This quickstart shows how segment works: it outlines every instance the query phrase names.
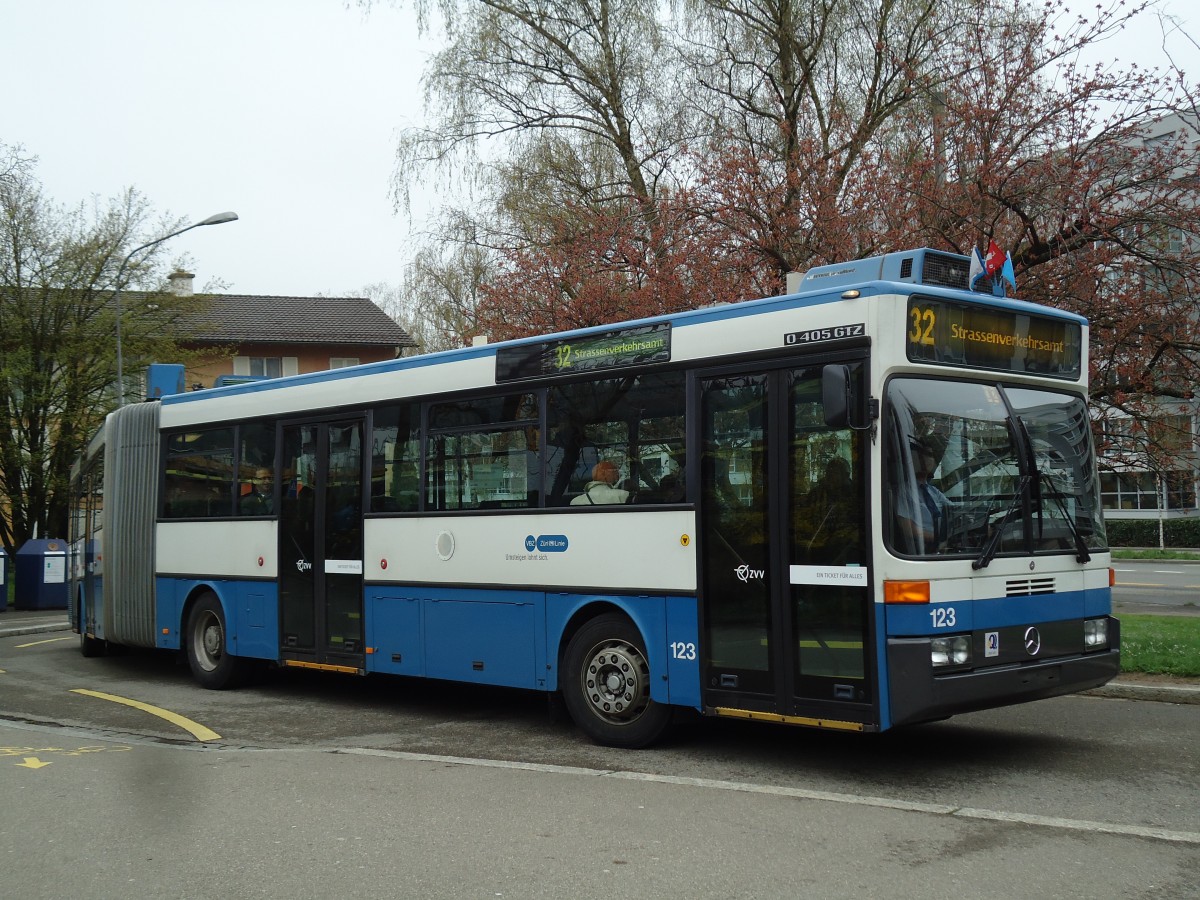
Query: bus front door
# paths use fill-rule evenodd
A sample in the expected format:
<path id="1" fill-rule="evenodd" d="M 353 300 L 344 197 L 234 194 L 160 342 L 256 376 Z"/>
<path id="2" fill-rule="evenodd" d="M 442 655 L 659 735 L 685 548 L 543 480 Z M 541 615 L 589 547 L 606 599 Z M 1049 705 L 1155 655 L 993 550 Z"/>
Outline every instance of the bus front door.
<path id="1" fill-rule="evenodd" d="M 365 665 L 363 618 L 363 423 L 362 419 L 283 424 L 281 462 L 280 559 L 281 657 L 285 664 L 313 665 L 348 670 L 362 670 Z"/>
<path id="2" fill-rule="evenodd" d="M 874 679 L 870 641 L 864 432 L 831 428 L 824 422 L 820 366 L 712 374 L 699 379 L 701 473 L 700 514 L 704 687 L 704 703 L 710 711 L 782 717 L 799 723 L 855 728 L 874 722 Z"/>

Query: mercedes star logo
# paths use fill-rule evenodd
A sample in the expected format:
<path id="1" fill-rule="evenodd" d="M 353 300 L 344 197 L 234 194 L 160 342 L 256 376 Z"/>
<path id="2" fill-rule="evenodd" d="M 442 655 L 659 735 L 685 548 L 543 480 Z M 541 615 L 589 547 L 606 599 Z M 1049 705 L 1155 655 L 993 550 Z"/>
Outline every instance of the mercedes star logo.
<path id="1" fill-rule="evenodd" d="M 1040 634 L 1037 628 L 1032 626 L 1027 628 L 1024 634 L 1024 647 L 1029 656 L 1036 656 L 1039 652 L 1041 648 L 1041 639 Z"/>

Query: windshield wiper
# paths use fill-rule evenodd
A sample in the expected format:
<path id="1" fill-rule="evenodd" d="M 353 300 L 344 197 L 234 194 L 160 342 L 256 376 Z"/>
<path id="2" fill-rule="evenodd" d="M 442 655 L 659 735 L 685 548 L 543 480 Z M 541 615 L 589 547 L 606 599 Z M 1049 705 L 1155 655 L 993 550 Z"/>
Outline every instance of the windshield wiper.
<path id="1" fill-rule="evenodd" d="M 1026 491 L 1033 478 L 1029 473 L 1021 476 L 1011 503 L 999 521 L 978 558 L 972 562 L 972 570 L 978 570 L 987 567 L 994 558 L 998 550 L 1004 527 L 1017 509 L 1021 506 Z"/>
<path id="2" fill-rule="evenodd" d="M 1062 492 L 1056 487 L 1048 473 L 1044 473 L 1039 470 L 1035 472 L 1039 481 L 1043 481 L 1049 489 L 1049 494 L 1053 498 L 1074 541 L 1077 551 L 1076 562 L 1083 563 L 1090 561 L 1091 555 L 1085 540 L 1074 519 L 1070 516 L 1062 499 Z"/>
<path id="3" fill-rule="evenodd" d="M 1031 451 L 1028 433 L 1024 423 L 1019 416 L 1008 416 L 1005 421 L 1014 449 L 1018 454 L 1024 449 L 1023 471 L 1012 500 L 1004 514 L 997 524 L 980 554 L 972 563 L 973 570 L 979 570 L 988 566 L 998 551 L 1004 528 L 1008 521 L 1022 504 L 1032 483 L 1036 489 L 1037 483 L 1034 477 L 1037 471 L 1036 464 Z"/>
<path id="4" fill-rule="evenodd" d="M 1080 563 L 1087 563 L 1091 557 L 1085 542 L 1074 520 L 1070 517 L 1062 500 L 1062 492 L 1056 488 L 1049 475 L 1039 469 L 1032 439 L 1027 425 L 1020 415 L 1014 418 L 1025 444 L 1027 470 L 1034 476 L 1033 491 L 1031 498 L 1034 502 L 1038 518 L 1038 530 L 1040 539 L 1044 530 L 1043 504 L 1045 495 L 1041 489 L 1043 483 L 1047 486 L 1050 495 L 1054 500 L 1073 538 L 1077 551 L 1076 561 Z"/>

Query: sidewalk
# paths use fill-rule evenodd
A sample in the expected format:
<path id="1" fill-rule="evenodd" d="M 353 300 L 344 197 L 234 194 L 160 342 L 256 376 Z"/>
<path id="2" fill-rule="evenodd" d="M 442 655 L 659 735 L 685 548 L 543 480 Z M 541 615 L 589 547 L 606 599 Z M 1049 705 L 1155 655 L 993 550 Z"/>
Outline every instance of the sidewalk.
<path id="1" fill-rule="evenodd" d="M 9 606 L 6 611 L 0 614 L 0 638 L 10 636 L 69 630 L 69 626 L 66 609 L 49 609 L 19 610 Z"/>
<path id="2" fill-rule="evenodd" d="M 1200 705 L 1200 679 L 1158 679 L 1132 674 L 1127 676 L 1121 676 L 1103 687 L 1086 692 L 1094 696 Z M 10 607 L 5 613 L 0 614 L 0 638 L 13 636 L 70 630 L 66 610 L 16 610 Z"/>

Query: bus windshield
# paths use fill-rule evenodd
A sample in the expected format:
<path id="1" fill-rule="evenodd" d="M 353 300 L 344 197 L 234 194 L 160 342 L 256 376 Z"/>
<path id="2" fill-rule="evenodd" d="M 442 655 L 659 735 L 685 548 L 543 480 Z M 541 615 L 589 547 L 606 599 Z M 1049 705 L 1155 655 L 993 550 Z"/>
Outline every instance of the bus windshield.
<path id="1" fill-rule="evenodd" d="M 887 539 L 893 551 L 906 556 L 973 556 L 976 568 L 984 568 L 994 556 L 1040 553 L 1072 553 L 1085 562 L 1089 551 L 1106 547 L 1089 417 L 1084 399 L 1074 394 L 991 384 L 904 377 L 891 380 L 887 393 L 887 457 L 885 465 L 885 514 L 889 524 Z"/>

